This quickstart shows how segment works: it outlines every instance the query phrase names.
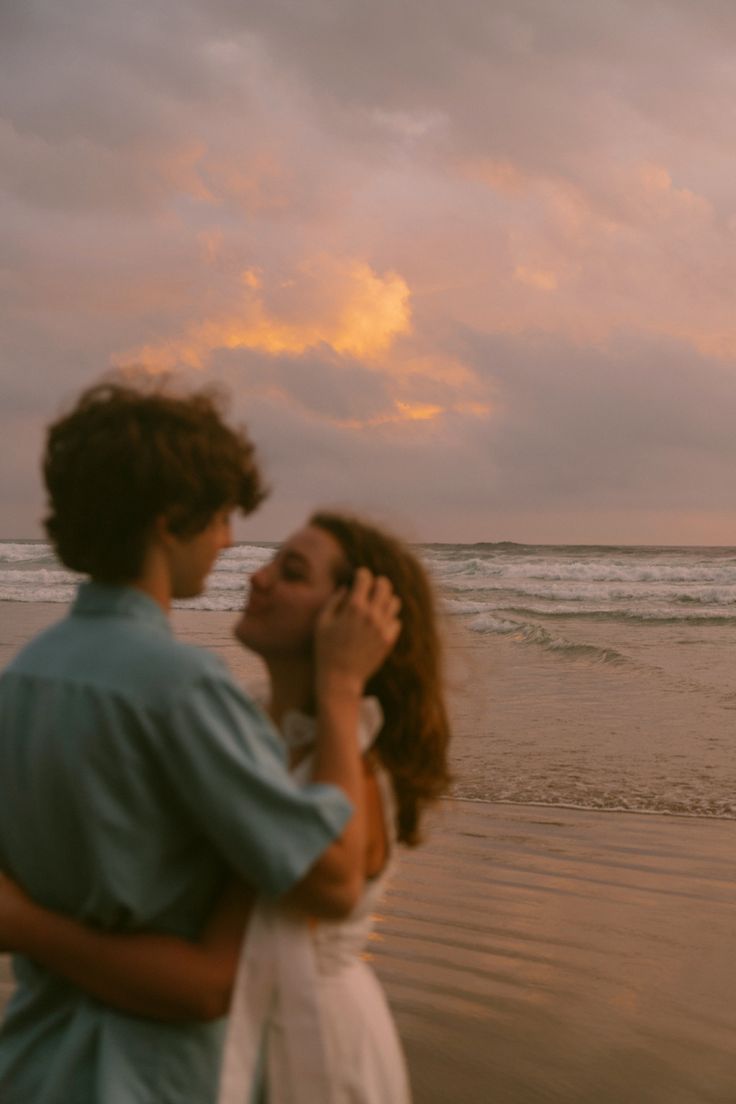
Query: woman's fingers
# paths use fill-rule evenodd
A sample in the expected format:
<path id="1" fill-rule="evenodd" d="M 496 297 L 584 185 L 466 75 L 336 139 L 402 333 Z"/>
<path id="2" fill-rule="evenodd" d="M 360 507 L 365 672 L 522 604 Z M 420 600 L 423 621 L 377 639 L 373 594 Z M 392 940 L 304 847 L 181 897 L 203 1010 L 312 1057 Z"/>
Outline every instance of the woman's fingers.
<path id="1" fill-rule="evenodd" d="M 375 576 L 367 569 L 363 567 L 356 570 L 354 580 L 349 592 L 344 589 L 335 593 L 325 606 L 319 619 L 316 640 L 319 672 L 342 672 L 364 683 L 380 667 L 398 638 L 401 628 L 399 617 L 400 603 L 389 580 L 382 576 Z"/>
<path id="2" fill-rule="evenodd" d="M 364 604 L 368 607 L 374 608 L 382 612 L 394 613 L 400 606 L 400 601 L 387 577 L 380 575 L 373 575 L 368 569 L 361 567 L 356 571 L 354 583 L 350 595 L 351 599 L 358 605 Z"/>
<path id="3" fill-rule="evenodd" d="M 352 587 L 350 591 L 350 600 L 359 605 L 365 602 L 368 602 L 374 586 L 375 578 L 371 572 L 365 567 L 360 567 L 356 569 Z"/>
<path id="4" fill-rule="evenodd" d="M 363 611 L 365 615 L 379 630 L 387 633 L 387 640 L 393 645 L 400 629 L 400 625 L 397 621 L 401 603 L 389 579 L 381 575 L 374 576 L 367 568 L 359 568 L 350 595 L 350 600 L 354 607 Z"/>
<path id="5" fill-rule="evenodd" d="M 401 606 L 400 600 L 393 590 L 393 586 L 385 576 L 377 576 L 374 581 L 370 599 L 371 615 L 382 630 L 387 646 L 387 654 L 395 643 L 401 629 L 399 614 Z"/>
<path id="6" fill-rule="evenodd" d="M 390 581 L 385 576 L 379 576 L 374 579 L 374 584 L 372 594 L 372 600 L 380 612 L 390 618 L 397 616 L 401 606 L 401 602 L 399 598 L 396 594 Z"/>

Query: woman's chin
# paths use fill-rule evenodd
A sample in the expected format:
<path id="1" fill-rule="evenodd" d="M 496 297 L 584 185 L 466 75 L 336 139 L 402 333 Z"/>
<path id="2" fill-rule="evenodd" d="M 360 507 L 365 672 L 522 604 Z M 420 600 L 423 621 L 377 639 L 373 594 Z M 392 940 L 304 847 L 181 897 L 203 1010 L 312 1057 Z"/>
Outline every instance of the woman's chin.
<path id="1" fill-rule="evenodd" d="M 251 647 L 250 636 L 247 612 L 244 612 L 233 627 L 233 634 L 236 639 L 247 647 Z"/>
<path id="2" fill-rule="evenodd" d="M 264 659 L 265 653 L 268 649 L 263 647 L 264 642 L 262 636 L 252 624 L 247 613 L 244 613 L 241 618 L 235 625 L 233 631 L 234 636 L 242 646 Z"/>

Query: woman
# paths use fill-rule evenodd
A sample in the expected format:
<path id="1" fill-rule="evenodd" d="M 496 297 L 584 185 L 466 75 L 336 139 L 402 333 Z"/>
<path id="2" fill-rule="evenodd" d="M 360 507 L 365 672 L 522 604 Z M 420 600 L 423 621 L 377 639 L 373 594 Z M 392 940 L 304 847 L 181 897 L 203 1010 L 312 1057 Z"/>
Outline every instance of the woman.
<path id="1" fill-rule="evenodd" d="M 107 1003 L 136 1014 L 167 1019 L 205 1018 L 225 1014 L 237 967 L 221 1089 L 220 1104 L 247 1104 L 250 1084 L 265 1083 L 269 1104 L 304 1101 L 400 1104 L 410 1099 L 403 1060 L 386 1001 L 372 972 L 360 956 L 370 929 L 370 916 L 384 885 L 396 841 L 417 845 L 423 812 L 447 786 L 448 723 L 441 688 L 440 649 L 431 590 L 424 570 L 407 547 L 389 535 L 355 518 L 316 512 L 252 578 L 249 600 L 234 632 L 243 644 L 265 660 L 270 682 L 269 712 L 288 744 L 294 773 L 307 780 L 314 732 L 315 626 L 321 610 L 338 588 L 346 588 L 360 566 L 388 579 L 401 602 L 401 632 L 392 653 L 367 685 L 359 736 L 365 749 L 363 801 L 356 811 L 365 828 L 364 894 L 349 916 L 315 924 L 278 903 L 252 900 L 246 888 L 233 883 L 216 906 L 198 944 L 154 933 L 127 935 L 100 933 L 37 906 L 6 880 L 0 892 L 0 944 L 33 956 Z"/>

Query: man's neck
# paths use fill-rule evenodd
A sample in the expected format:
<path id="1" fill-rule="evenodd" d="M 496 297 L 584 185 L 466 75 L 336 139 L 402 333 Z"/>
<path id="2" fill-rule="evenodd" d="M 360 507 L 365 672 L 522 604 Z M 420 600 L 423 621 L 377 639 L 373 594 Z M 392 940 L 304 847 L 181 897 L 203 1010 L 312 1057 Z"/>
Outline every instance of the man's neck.
<path id="1" fill-rule="evenodd" d="M 132 581 L 130 585 L 146 594 L 159 604 L 168 616 L 171 606 L 172 590 L 170 573 L 165 559 L 157 547 L 152 546 L 147 550 L 141 573 L 138 578 Z"/>

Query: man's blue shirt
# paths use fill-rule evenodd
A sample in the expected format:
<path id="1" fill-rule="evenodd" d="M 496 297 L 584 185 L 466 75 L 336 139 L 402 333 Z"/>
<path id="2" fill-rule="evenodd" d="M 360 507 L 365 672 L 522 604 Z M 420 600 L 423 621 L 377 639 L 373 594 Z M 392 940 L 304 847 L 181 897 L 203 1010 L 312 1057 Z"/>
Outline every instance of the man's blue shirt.
<path id="1" fill-rule="evenodd" d="M 321 784 L 298 790 L 288 776 L 281 743 L 271 726 L 214 655 L 174 640 L 162 609 L 137 589 L 85 583 L 68 617 L 32 641 L 0 676 L 0 864 L 42 904 L 103 928 L 130 931 L 144 928 L 193 937 L 198 933 L 230 868 L 262 892 L 278 895 L 297 882 L 343 828 L 352 808 L 340 790 Z M 5 1104 L 208 1104 L 215 1099 L 222 1024 L 167 1025 L 115 1012 L 23 957 L 14 962 L 19 983 L 0 1035 L 0 1099 Z"/>

